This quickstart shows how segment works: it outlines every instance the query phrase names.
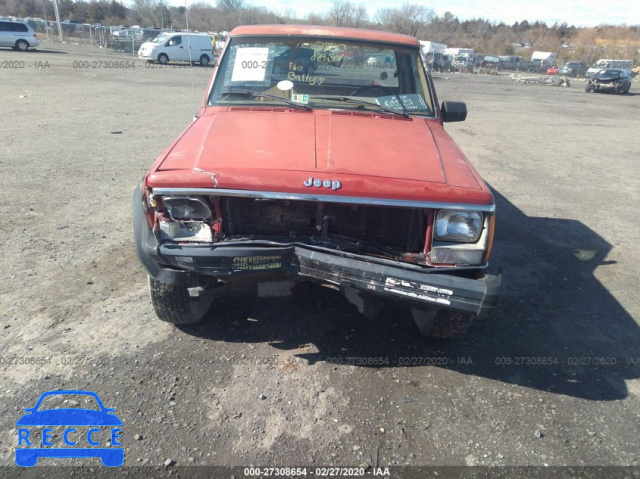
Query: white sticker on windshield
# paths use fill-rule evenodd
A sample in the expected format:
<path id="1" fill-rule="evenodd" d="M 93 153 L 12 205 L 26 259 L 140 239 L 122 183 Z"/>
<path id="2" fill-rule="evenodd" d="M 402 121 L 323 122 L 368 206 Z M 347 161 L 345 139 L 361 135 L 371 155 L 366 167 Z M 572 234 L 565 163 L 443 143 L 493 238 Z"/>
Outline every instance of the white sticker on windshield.
<path id="1" fill-rule="evenodd" d="M 269 48 L 260 48 L 250 47 L 248 48 L 237 48 L 236 55 L 231 80 L 233 82 L 264 81 L 265 77 Z"/>
<path id="2" fill-rule="evenodd" d="M 420 110 L 429 110 L 423 98 L 420 94 L 402 94 L 400 95 L 396 95 L 379 97 L 375 98 L 378 104 L 386 108 L 397 110 L 403 110 L 403 105 L 405 110 L 409 111 Z"/>

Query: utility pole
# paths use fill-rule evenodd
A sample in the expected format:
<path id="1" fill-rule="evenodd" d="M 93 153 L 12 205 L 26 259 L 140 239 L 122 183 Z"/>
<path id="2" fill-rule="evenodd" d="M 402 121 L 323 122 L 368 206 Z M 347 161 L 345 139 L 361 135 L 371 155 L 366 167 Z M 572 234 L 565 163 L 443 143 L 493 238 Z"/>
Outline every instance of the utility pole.
<path id="1" fill-rule="evenodd" d="M 47 37 L 47 43 L 50 44 L 49 31 L 49 27 L 48 20 L 45 3 L 44 0 L 42 0 L 43 8 L 45 23 L 45 29 Z"/>
<path id="2" fill-rule="evenodd" d="M 61 42 L 65 41 L 63 40 L 62 29 L 60 19 L 58 7 L 58 2 L 59 1 L 55 0 L 53 2 L 56 19 L 57 23 L 60 41 Z"/>

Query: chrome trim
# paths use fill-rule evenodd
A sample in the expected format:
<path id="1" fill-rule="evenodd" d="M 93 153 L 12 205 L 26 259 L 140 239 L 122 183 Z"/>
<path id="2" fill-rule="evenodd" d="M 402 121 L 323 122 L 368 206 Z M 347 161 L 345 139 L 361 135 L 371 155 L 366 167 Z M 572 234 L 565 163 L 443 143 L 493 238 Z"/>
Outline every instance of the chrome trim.
<path id="1" fill-rule="evenodd" d="M 246 197 L 264 199 L 310 201 L 330 203 L 352 204 L 376 206 L 386 206 L 410 208 L 466 210 L 494 213 L 495 209 L 495 204 L 490 205 L 472 204 L 447 203 L 423 201 L 386 199 L 382 198 L 356 197 L 325 195 L 299 194 L 280 192 L 272 192 L 207 188 L 153 188 L 153 194 L 160 195 L 189 195 Z"/>

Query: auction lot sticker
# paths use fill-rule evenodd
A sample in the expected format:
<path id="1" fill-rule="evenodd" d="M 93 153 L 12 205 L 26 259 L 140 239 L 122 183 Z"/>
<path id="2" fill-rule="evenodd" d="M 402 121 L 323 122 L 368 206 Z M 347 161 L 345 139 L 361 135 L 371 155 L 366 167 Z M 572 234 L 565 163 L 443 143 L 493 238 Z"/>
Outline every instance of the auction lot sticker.
<path id="1" fill-rule="evenodd" d="M 265 80 L 267 61 L 269 50 L 268 48 L 258 48 L 251 47 L 247 48 L 237 48 L 231 80 L 233 82 L 252 82 L 250 81 L 261 82 Z"/>

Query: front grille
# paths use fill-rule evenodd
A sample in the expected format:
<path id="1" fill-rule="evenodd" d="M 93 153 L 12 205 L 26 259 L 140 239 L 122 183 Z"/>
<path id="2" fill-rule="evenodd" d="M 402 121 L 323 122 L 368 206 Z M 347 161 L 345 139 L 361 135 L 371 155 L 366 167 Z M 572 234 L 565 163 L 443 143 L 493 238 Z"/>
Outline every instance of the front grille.
<path id="1" fill-rule="evenodd" d="M 423 251 L 425 224 L 424 212 L 417 209 L 338 204 L 278 200 L 226 197 L 221 199 L 223 211 L 223 223 L 226 235 L 276 236 L 283 235 L 299 237 L 317 236 L 321 234 L 316 226 L 322 226 L 322 218 L 329 217 L 327 236 L 338 236 L 367 240 L 378 245 L 397 250 L 417 253 Z"/>

